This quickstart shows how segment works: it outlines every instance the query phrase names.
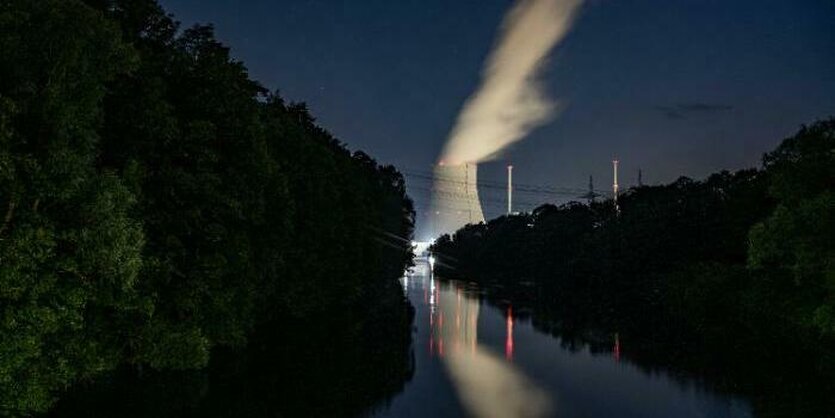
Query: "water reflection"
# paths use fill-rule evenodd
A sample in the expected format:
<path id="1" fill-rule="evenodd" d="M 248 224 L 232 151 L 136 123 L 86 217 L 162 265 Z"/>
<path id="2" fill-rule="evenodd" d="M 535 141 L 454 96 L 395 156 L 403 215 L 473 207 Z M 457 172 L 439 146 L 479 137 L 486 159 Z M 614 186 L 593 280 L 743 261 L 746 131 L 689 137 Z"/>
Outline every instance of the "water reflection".
<path id="1" fill-rule="evenodd" d="M 461 417 L 612 417 L 751 417 L 750 404 L 742 399 L 718 394 L 708 390 L 695 379 L 678 378 L 659 370 L 649 372 L 639 367 L 624 355 L 622 334 L 591 333 L 577 339 L 548 334 L 533 326 L 523 306 L 510 306 L 507 302 L 488 303 L 478 290 L 463 283 L 435 279 L 426 265 L 417 268 L 407 281 L 407 294 L 416 309 L 415 353 L 415 375 L 402 394 L 394 398 L 392 403 L 374 412 L 375 417 Z M 593 346 L 583 341 L 594 341 Z"/>
<path id="2" fill-rule="evenodd" d="M 64 396 L 49 417 L 62 418 L 134 418 L 345 417 L 358 416 L 401 392 L 413 373 L 411 326 L 414 322 L 409 305 L 403 299 L 402 288 L 390 281 L 372 290 L 373 303 L 345 304 L 342 310 L 330 305 L 325 313 L 300 316 L 285 311 L 280 322 L 267 322 L 257 328 L 243 349 L 215 349 L 208 367 L 199 371 L 160 372 L 147 368 L 140 374 L 133 369 L 125 369 L 87 384 L 78 385 Z"/>
<path id="3" fill-rule="evenodd" d="M 617 363 L 620 361 L 621 351 L 621 346 L 620 342 L 619 335 L 620 334 L 616 333 L 614 335 L 614 344 L 612 352 L 613 353 L 613 357 Z"/>
<path id="4" fill-rule="evenodd" d="M 507 310 L 506 319 L 506 329 L 505 356 L 507 360 L 513 361 L 513 319 L 512 306 L 508 306 Z"/>
<path id="5" fill-rule="evenodd" d="M 429 344 L 430 355 L 442 357 L 446 354 L 456 353 L 462 350 L 475 351 L 477 340 L 477 327 L 479 308 L 478 300 L 467 296 L 462 296 L 463 290 L 459 288 L 455 289 L 450 288 L 450 284 L 440 284 L 433 278 L 430 284 L 431 292 L 429 318 L 430 335 Z M 442 293 L 440 286 L 448 287 Z M 448 320 L 453 317 L 453 321 Z"/>
<path id="6" fill-rule="evenodd" d="M 551 415 L 553 407 L 547 394 L 520 370 L 513 365 L 513 319 L 512 308 L 508 307 L 506 323 L 505 356 L 501 357 L 490 348 L 478 343 L 478 321 L 480 309 L 480 300 L 456 283 L 439 283 L 433 276 L 430 280 L 430 307 L 428 320 L 430 328 L 429 349 L 431 354 L 441 358 L 462 404 L 471 417 L 539 417 Z"/>

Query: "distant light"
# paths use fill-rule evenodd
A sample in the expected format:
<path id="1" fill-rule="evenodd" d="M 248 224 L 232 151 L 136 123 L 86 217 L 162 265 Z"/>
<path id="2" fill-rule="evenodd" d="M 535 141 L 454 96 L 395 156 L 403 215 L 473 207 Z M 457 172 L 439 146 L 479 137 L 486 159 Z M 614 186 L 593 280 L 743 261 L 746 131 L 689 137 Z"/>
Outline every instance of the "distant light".
<path id="1" fill-rule="evenodd" d="M 435 257 L 432 255 L 430 255 L 428 259 L 430 266 L 430 267 L 434 268 L 435 261 Z"/>

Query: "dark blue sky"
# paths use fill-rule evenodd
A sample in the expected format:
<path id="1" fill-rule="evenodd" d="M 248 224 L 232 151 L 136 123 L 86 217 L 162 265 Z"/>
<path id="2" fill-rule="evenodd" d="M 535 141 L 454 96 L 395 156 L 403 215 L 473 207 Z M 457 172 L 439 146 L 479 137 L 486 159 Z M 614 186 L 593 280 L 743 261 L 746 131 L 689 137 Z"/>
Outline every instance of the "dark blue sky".
<path id="1" fill-rule="evenodd" d="M 598 188 L 611 187 L 611 157 L 621 159 L 621 185 L 635 184 L 638 166 L 643 169 L 645 183 L 669 182 L 682 175 L 699 178 L 718 170 L 756 166 L 761 156 L 804 123 L 835 114 L 835 0 L 587 0 L 573 30 L 547 64 L 543 75 L 550 95 L 568 105 L 559 116 L 505 153 L 501 160 L 481 165 L 481 180 L 503 181 L 505 163 L 513 162 L 516 183 L 584 188 L 593 173 Z M 270 89 L 279 89 L 286 100 L 307 102 L 320 123 L 353 149 L 364 149 L 382 162 L 395 164 L 404 171 L 429 171 L 465 99 L 477 86 L 482 66 L 510 0 L 160 0 L 165 8 L 184 24 L 214 23 L 218 35 L 249 68 L 253 77 Z M 501 212 L 500 195 L 485 189 L 485 211 L 488 218 Z M 412 193 L 421 211 L 428 201 L 424 182 L 414 179 Z M 518 194 L 520 203 L 542 202 L 547 196 Z"/>

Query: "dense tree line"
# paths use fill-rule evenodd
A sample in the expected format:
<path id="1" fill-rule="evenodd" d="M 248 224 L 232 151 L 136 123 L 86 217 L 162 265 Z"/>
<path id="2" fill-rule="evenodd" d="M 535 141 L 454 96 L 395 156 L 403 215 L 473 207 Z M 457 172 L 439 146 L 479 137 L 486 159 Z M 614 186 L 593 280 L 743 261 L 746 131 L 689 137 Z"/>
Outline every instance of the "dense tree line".
<path id="1" fill-rule="evenodd" d="M 367 289 L 398 276 L 409 262 L 414 213 L 400 173 L 360 152 L 352 153 L 316 123 L 303 104 L 288 104 L 250 78 L 243 64 L 233 59 L 208 25 L 183 29 L 152 0 L 10 0 L 0 3 L 0 413 L 26 413 L 46 410 L 61 389 L 126 364 L 138 369 L 191 369 L 205 366 L 214 346 L 243 347 L 256 324 L 281 316 L 307 314 L 359 305 Z"/>
<path id="2" fill-rule="evenodd" d="M 402 390 L 414 372 L 414 359 L 411 350 L 411 327 L 413 311 L 402 295 L 400 283 L 389 281 L 368 290 L 373 298 L 367 310 L 347 309 L 340 312 L 323 311 L 297 318 L 288 316 L 277 323 L 262 323 L 252 335 L 243 349 L 214 349 L 208 367 L 195 371 L 166 371 L 146 370 L 140 377 L 131 370 L 121 369 L 88 383 L 76 385 L 63 395 L 47 416 L 59 418 L 116 417 L 124 418 L 245 417 L 324 417 L 363 416 L 376 407 L 380 407 Z"/>
<path id="3" fill-rule="evenodd" d="M 763 168 L 713 174 L 701 182 L 682 177 L 669 185 L 634 187 L 619 197 L 617 209 L 611 200 L 586 204 L 544 205 L 529 213 L 506 216 L 479 225 L 469 225 L 452 234 L 440 237 L 432 248 L 437 259 L 436 272 L 441 277 L 468 279 L 497 289 L 491 297 L 533 307 L 535 324 L 571 333 L 590 327 L 619 333 L 623 338 L 655 345 L 654 362 L 661 356 L 659 345 L 666 345 L 679 363 L 688 363 L 701 371 L 712 368 L 725 379 L 737 369 L 750 380 L 770 380 L 785 396 L 795 384 L 783 372 L 806 366 L 810 375 L 830 377 L 805 386 L 804 392 L 835 389 L 835 194 L 835 118 L 804 127 L 763 158 Z M 803 416 L 808 403 L 790 399 L 783 414 Z M 682 360 L 690 355 L 700 356 L 702 361 Z M 774 401 L 762 410 L 775 411 Z"/>

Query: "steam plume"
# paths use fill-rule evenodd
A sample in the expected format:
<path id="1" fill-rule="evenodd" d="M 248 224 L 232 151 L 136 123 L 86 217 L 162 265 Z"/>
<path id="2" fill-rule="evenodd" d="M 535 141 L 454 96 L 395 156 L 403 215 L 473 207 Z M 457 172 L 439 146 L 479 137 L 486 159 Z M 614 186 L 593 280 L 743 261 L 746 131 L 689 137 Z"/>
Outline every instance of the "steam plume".
<path id="1" fill-rule="evenodd" d="M 487 61 L 480 87 L 467 101 L 453 129 L 442 154 L 442 160 L 449 164 L 459 164 L 483 161 L 493 157 L 507 146 L 521 139 L 532 130 L 549 119 L 557 107 L 542 92 L 537 76 L 542 63 L 554 46 L 563 38 L 570 28 L 574 17 L 583 0 L 519 0 L 503 21 L 501 35 Z"/>

